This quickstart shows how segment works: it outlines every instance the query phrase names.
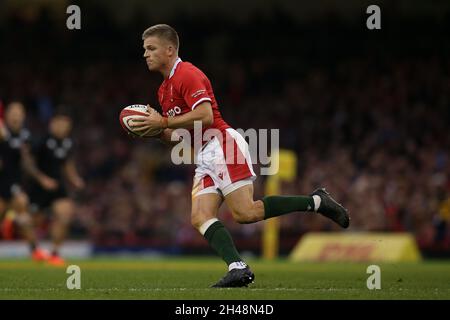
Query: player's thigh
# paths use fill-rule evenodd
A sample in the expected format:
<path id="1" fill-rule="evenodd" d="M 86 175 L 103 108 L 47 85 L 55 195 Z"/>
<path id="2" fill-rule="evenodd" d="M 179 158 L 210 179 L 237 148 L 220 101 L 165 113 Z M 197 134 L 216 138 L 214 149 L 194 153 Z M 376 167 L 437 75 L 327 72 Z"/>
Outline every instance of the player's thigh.
<path id="1" fill-rule="evenodd" d="M 254 193 L 253 184 L 247 184 L 233 191 L 225 196 L 225 201 L 227 205 L 231 211 L 235 220 L 240 223 L 245 223 L 258 221 L 263 219 L 264 213 L 264 207 L 262 201 L 254 201 L 253 198 Z"/>
<path id="2" fill-rule="evenodd" d="M 192 198 L 191 222 L 194 227 L 198 228 L 205 222 L 213 218 L 217 217 L 218 211 L 223 201 L 223 199 L 221 195 L 217 193 L 208 193 L 204 194 L 198 195 Z"/>
<path id="3" fill-rule="evenodd" d="M 52 204 L 52 209 L 53 213 L 57 219 L 68 222 L 72 217 L 74 213 L 74 209 L 75 210 L 73 201 L 69 198 L 65 197 L 67 198 L 59 198 L 54 200 Z"/>
<path id="4" fill-rule="evenodd" d="M 225 201 L 230 210 L 232 211 L 233 215 L 238 214 L 242 211 L 247 212 L 252 209 L 253 203 L 253 192 L 254 194 L 253 184 L 247 184 L 233 191 L 225 196 Z"/>

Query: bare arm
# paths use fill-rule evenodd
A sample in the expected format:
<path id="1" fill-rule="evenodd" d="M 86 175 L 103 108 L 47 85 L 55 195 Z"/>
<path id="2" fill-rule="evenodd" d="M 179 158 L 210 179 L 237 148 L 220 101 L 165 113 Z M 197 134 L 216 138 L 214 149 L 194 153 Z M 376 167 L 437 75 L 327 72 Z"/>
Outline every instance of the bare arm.
<path id="1" fill-rule="evenodd" d="M 74 162 L 73 159 L 68 159 L 63 167 L 64 173 L 68 180 L 72 185 L 78 189 L 82 189 L 85 185 L 84 181 L 78 173 Z"/>
<path id="2" fill-rule="evenodd" d="M 208 127 L 212 125 L 213 121 L 213 115 L 211 103 L 208 101 L 204 101 L 206 102 L 201 103 L 192 111 L 176 117 L 171 117 L 167 118 L 167 128 L 172 128 L 174 129 L 179 128 L 192 129 L 194 126 L 194 121 L 201 121 L 203 127 Z"/>
<path id="3" fill-rule="evenodd" d="M 27 174 L 34 178 L 35 180 L 39 181 L 44 175 L 38 168 L 32 155 L 31 154 L 29 146 L 22 146 L 21 151 L 21 153 L 22 165 Z"/>
<path id="4" fill-rule="evenodd" d="M 31 156 L 30 147 L 24 144 L 21 149 L 22 165 L 27 174 L 34 178 L 37 182 L 41 184 L 42 187 L 48 190 L 52 190 L 56 189 L 58 185 L 57 181 L 51 178 L 46 175 L 38 168 L 32 155 Z"/>
<path id="5" fill-rule="evenodd" d="M 150 114 L 147 116 L 143 116 L 135 119 L 132 124 L 132 127 L 140 131 L 145 130 L 150 128 L 175 129 L 179 128 L 192 129 L 195 121 L 201 121 L 204 128 L 211 126 L 214 120 L 213 115 L 211 103 L 209 101 L 205 101 L 197 106 L 195 109 L 185 114 L 174 117 L 162 117 L 158 112 L 151 108 Z"/>

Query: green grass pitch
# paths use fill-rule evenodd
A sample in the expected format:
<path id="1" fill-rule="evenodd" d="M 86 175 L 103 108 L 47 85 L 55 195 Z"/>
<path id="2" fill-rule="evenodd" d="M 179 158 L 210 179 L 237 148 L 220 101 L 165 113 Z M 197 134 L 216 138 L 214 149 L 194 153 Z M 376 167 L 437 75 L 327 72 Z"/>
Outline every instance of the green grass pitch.
<path id="1" fill-rule="evenodd" d="M 212 289 L 208 287 L 223 276 L 226 270 L 224 265 L 219 259 L 200 257 L 196 258 L 126 259 L 99 258 L 95 259 L 68 261 L 81 267 L 81 290 L 68 290 L 65 283 L 69 275 L 64 268 L 57 268 L 24 260 L 0 260 L 0 299 L 174 299 L 215 299 L 221 300 L 236 299 L 242 300 L 255 299 L 450 299 L 450 261 L 436 261 L 419 263 L 379 264 L 381 271 L 381 290 L 367 290 L 366 282 L 369 275 L 365 271 L 371 263 L 297 263 L 281 260 L 270 262 L 255 260 L 248 261 L 256 275 L 255 283 L 248 288 Z"/>

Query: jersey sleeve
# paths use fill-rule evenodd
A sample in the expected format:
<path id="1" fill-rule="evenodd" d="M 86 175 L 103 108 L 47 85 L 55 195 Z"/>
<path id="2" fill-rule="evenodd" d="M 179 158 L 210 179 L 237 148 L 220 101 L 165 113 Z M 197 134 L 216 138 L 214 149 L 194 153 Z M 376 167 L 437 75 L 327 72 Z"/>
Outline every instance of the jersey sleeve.
<path id="1" fill-rule="evenodd" d="M 207 89 L 208 82 L 207 78 L 201 72 L 196 70 L 192 70 L 183 74 L 182 80 L 180 86 L 180 90 L 183 97 L 187 105 L 193 110 L 201 103 L 205 101 L 212 101 L 212 100 L 208 93 L 208 87 Z"/>

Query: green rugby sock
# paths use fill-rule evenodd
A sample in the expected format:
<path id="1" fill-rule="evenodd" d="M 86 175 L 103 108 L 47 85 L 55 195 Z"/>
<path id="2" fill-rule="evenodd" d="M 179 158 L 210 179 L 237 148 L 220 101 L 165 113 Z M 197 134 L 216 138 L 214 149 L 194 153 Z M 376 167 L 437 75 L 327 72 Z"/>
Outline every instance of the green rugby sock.
<path id="1" fill-rule="evenodd" d="M 230 234 L 224 226 L 220 221 L 216 221 L 208 228 L 204 234 L 204 236 L 207 240 L 209 244 L 228 265 L 234 262 L 238 262 L 242 260 L 234 245 L 233 241 Z"/>
<path id="2" fill-rule="evenodd" d="M 309 196 L 267 196 L 262 199 L 264 204 L 265 214 L 264 219 L 267 219 L 278 216 L 297 211 L 314 211 L 314 206 L 315 206 L 313 197 Z"/>

